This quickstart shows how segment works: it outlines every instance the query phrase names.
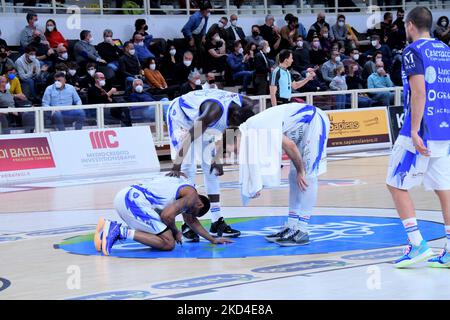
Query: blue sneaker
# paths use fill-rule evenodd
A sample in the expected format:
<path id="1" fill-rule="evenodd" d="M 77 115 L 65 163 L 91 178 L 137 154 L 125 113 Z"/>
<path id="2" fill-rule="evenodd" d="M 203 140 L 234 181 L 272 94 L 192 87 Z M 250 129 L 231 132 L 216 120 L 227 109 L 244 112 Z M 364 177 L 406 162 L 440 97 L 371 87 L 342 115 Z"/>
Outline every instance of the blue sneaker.
<path id="1" fill-rule="evenodd" d="M 450 268 L 450 254 L 445 247 L 440 255 L 429 260 L 428 261 L 428 265 L 429 267 L 438 268 Z"/>
<path id="2" fill-rule="evenodd" d="M 416 263 L 424 261 L 428 259 L 434 255 L 432 250 L 424 239 L 419 246 L 415 246 L 410 243 L 404 252 L 403 256 L 394 262 L 394 266 L 397 268 L 405 268 L 410 266 Z"/>
<path id="3" fill-rule="evenodd" d="M 113 245 L 120 237 L 120 230 L 121 224 L 114 221 L 106 220 L 105 221 L 103 231 L 101 246 L 103 254 L 107 256 L 109 256 Z"/>

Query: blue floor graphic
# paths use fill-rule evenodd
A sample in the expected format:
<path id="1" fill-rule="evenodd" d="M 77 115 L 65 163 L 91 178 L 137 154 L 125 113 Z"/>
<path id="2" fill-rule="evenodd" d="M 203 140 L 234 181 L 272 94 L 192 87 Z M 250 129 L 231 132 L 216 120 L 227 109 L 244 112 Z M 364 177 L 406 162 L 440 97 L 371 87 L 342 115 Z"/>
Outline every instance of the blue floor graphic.
<path id="1" fill-rule="evenodd" d="M 233 224 L 233 228 L 241 230 L 242 236 L 235 239 L 235 243 L 224 245 L 212 245 L 205 240 L 198 243 L 185 243 L 181 246 L 177 244 L 173 251 L 165 252 L 154 250 L 133 241 L 117 242 L 112 249 L 111 256 L 126 258 L 237 258 L 284 255 L 298 255 L 315 254 L 357 250 L 366 250 L 393 247 L 406 244 L 406 235 L 400 220 L 396 218 L 361 216 L 319 216 L 311 217 L 309 228 L 311 241 L 309 245 L 293 247 L 281 247 L 276 244 L 267 242 L 263 237 L 278 230 L 286 221 L 286 217 L 279 216 L 275 217 L 256 217 L 246 221 Z M 102 255 L 94 249 L 92 234 L 67 239 L 56 247 L 73 254 L 88 255 Z M 418 221 L 423 237 L 427 240 L 434 240 L 445 236 L 443 225 L 439 223 L 428 221 Z"/>

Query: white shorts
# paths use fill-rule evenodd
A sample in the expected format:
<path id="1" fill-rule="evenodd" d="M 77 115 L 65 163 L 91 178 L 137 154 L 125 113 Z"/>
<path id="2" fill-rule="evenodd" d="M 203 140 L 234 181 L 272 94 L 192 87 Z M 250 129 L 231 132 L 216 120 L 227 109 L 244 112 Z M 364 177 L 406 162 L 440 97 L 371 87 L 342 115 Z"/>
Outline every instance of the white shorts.
<path id="1" fill-rule="evenodd" d="M 120 217 L 130 228 L 135 230 L 158 235 L 169 229 L 161 220 L 160 216 L 154 209 L 152 205 L 139 190 L 129 187 L 119 191 L 114 200 L 114 206 Z"/>
<path id="2" fill-rule="evenodd" d="M 450 190 L 450 155 L 438 157 L 426 157 L 420 154 L 416 154 L 408 150 L 407 148 L 397 141 L 394 145 L 390 159 L 386 181 L 387 184 L 399 189 L 408 190 L 412 188 L 423 184 L 427 190 Z"/>

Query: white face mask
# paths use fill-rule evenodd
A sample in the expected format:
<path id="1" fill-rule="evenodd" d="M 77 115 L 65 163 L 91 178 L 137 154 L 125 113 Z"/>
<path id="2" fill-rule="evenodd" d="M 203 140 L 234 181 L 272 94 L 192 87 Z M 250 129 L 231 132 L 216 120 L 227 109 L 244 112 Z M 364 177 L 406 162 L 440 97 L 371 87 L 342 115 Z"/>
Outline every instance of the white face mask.
<path id="1" fill-rule="evenodd" d="M 69 69 L 68 72 L 71 76 L 74 76 L 76 74 L 76 70 L 74 69 Z"/>
<path id="2" fill-rule="evenodd" d="M 176 53 L 176 49 L 171 49 L 170 51 L 170 55 L 173 56 L 175 56 Z"/>
<path id="3" fill-rule="evenodd" d="M 225 25 L 221 22 L 218 22 L 218 26 L 219 28 L 223 28 L 224 26 Z"/>
<path id="4" fill-rule="evenodd" d="M 329 34 L 327 33 L 325 33 L 323 34 L 324 38 L 328 38 Z"/>
<path id="5" fill-rule="evenodd" d="M 266 54 L 270 53 L 271 49 L 270 47 L 267 47 L 265 51 L 265 53 L 268 53 Z"/>
<path id="6" fill-rule="evenodd" d="M 142 85 L 138 85 L 135 87 L 135 91 L 138 93 L 142 93 L 143 91 L 143 86 Z"/>
<path id="7" fill-rule="evenodd" d="M 201 86 L 201 81 L 202 80 L 198 79 L 195 81 L 195 85 L 199 86 L 200 84 Z"/>
<path id="8" fill-rule="evenodd" d="M 384 68 L 377 68 L 377 72 L 380 74 L 383 72 Z"/>
<path id="9" fill-rule="evenodd" d="M 299 47 L 303 47 L 303 41 L 297 41 L 297 46 Z"/>
<path id="10" fill-rule="evenodd" d="M 378 40 L 372 40 L 371 42 L 372 46 L 376 47 L 378 44 Z"/>
<path id="11" fill-rule="evenodd" d="M 5 86 L 6 91 L 9 91 L 11 86 L 10 83 L 7 83 Z"/>
<path id="12" fill-rule="evenodd" d="M 219 37 L 221 36 L 215 36 L 214 39 L 217 43 L 218 40 L 219 42 L 221 38 Z"/>
<path id="13" fill-rule="evenodd" d="M 232 20 L 231 23 L 232 26 L 237 26 L 237 20 Z"/>
<path id="14" fill-rule="evenodd" d="M 66 52 L 62 54 L 61 57 L 63 60 L 67 60 L 68 58 L 68 53 Z"/>
<path id="15" fill-rule="evenodd" d="M 33 25 L 35 28 L 39 26 L 39 20 L 38 22 L 37 20 L 33 22 Z"/>
<path id="16" fill-rule="evenodd" d="M 353 57 L 354 60 L 358 60 L 359 58 L 359 54 L 354 54 Z"/>
<path id="17" fill-rule="evenodd" d="M 59 89 L 62 87 L 62 83 L 59 81 L 55 81 L 55 83 L 54 83 L 56 88 Z"/>
<path id="18" fill-rule="evenodd" d="M 139 46 L 144 46 L 144 42 L 142 41 L 135 44 Z"/>
<path id="19" fill-rule="evenodd" d="M 382 58 L 376 58 L 376 62 L 381 62 L 382 60 Z"/>
<path id="20" fill-rule="evenodd" d="M 338 26 L 342 27 L 346 24 L 344 22 L 338 22 Z"/>
<path id="21" fill-rule="evenodd" d="M 94 37 L 92 37 L 89 39 L 89 43 L 92 44 L 94 43 Z"/>
<path id="22" fill-rule="evenodd" d="M 186 67 L 190 67 L 192 63 L 192 61 L 190 60 L 184 60 L 183 62 Z"/>
<path id="23" fill-rule="evenodd" d="M 238 52 L 239 54 L 243 54 L 244 50 L 242 47 L 240 48 L 239 48 Z"/>
<path id="24" fill-rule="evenodd" d="M 320 44 L 320 42 L 318 41 L 313 41 L 313 47 L 314 47 L 318 48 Z"/>
<path id="25" fill-rule="evenodd" d="M 155 70 L 156 68 L 156 64 L 150 64 L 149 66 L 151 70 Z"/>
<path id="26" fill-rule="evenodd" d="M 444 28 L 445 27 L 448 25 L 448 22 L 444 20 L 441 22 L 441 24 Z"/>
<path id="27" fill-rule="evenodd" d="M 47 30 L 50 32 L 52 32 L 53 31 L 55 27 L 53 26 L 47 26 Z"/>
<path id="28" fill-rule="evenodd" d="M 99 84 L 101 87 L 105 86 L 106 82 L 105 80 L 101 80 L 100 79 Z"/>
<path id="29" fill-rule="evenodd" d="M 336 62 L 340 62 L 341 60 L 340 56 L 337 56 L 335 59 Z"/>
<path id="30" fill-rule="evenodd" d="M 106 37 L 104 38 L 105 42 L 110 43 L 112 43 L 112 37 Z"/>
<path id="31" fill-rule="evenodd" d="M 131 49 L 130 51 L 129 49 L 129 53 L 130 55 L 134 55 L 135 53 L 135 49 Z"/>
<path id="32" fill-rule="evenodd" d="M 88 70 L 88 74 L 92 77 L 93 77 L 96 71 L 95 69 L 91 70 Z"/>

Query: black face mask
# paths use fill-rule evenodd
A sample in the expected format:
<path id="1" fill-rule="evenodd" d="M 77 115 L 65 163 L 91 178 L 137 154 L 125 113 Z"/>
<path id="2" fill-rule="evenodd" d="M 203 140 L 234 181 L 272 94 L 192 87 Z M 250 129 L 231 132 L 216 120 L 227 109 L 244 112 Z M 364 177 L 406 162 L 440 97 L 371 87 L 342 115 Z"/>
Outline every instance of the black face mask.
<path id="1" fill-rule="evenodd" d="M 215 80 L 214 79 L 212 80 L 208 80 L 208 83 L 211 84 L 215 84 Z"/>
<path id="2" fill-rule="evenodd" d="M 257 32 L 253 31 L 252 33 L 253 37 L 255 37 L 259 36 L 259 32 Z"/>
<path id="3" fill-rule="evenodd" d="M 323 24 L 325 21 L 326 20 L 322 18 L 317 20 L 319 21 L 318 22 L 321 24 Z"/>
<path id="4" fill-rule="evenodd" d="M 33 42 L 39 44 L 41 42 L 41 38 L 39 37 L 35 37 L 37 38 L 34 38 Z"/>
<path id="5" fill-rule="evenodd" d="M 1 59 L 5 59 L 7 57 L 7 53 L 5 51 L 4 53 L 0 53 L 0 57 Z"/>
<path id="6" fill-rule="evenodd" d="M 144 30 L 147 31 L 148 30 L 148 26 L 146 25 L 145 24 Z"/>

